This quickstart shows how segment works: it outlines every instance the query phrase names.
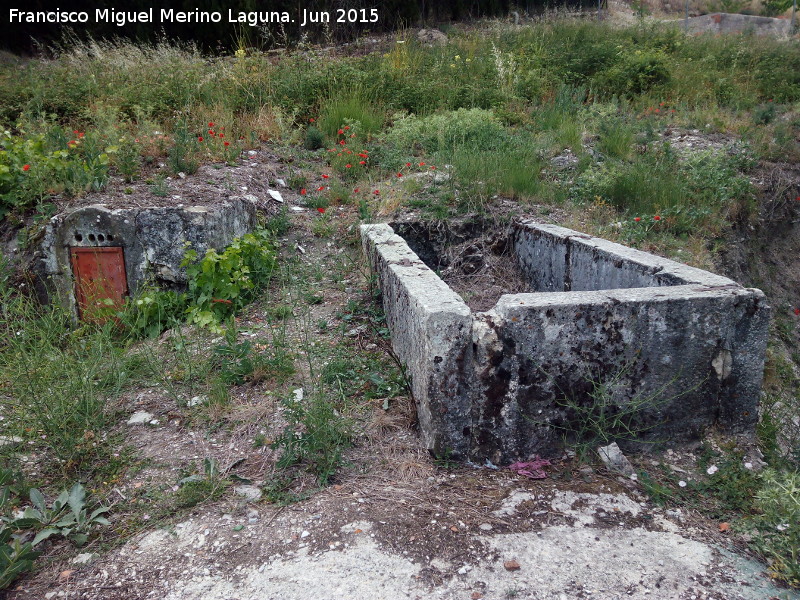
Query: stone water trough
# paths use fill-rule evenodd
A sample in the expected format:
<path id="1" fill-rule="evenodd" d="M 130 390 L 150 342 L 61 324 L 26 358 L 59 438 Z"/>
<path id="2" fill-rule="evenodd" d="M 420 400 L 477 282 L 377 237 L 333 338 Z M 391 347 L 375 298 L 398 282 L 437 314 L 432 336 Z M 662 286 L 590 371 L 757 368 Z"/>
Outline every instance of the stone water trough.
<path id="1" fill-rule="evenodd" d="M 731 434 L 752 434 L 757 419 L 770 309 L 761 290 L 744 288 L 728 278 L 568 229 L 527 220 L 514 223 L 509 233 L 510 254 L 532 293 L 506 294 L 487 312 L 474 312 L 387 224 L 361 225 L 363 249 L 378 280 L 394 349 L 410 375 L 423 443 L 436 455 L 498 464 L 562 451 L 564 437 L 593 437 L 592 419 L 620 438 L 620 445 L 639 448 L 648 443 L 686 442 L 699 439 L 710 426 Z"/>
<path id="2" fill-rule="evenodd" d="M 188 244 L 202 257 L 208 248 L 222 249 L 235 239 L 253 230 L 256 224 L 256 206 L 245 199 L 232 198 L 212 205 L 116 208 L 100 204 L 79 207 L 54 216 L 47 224 L 34 259 L 34 268 L 41 283 L 40 295 L 59 302 L 72 310 L 77 317 L 84 317 L 93 310 L 111 305 L 117 306 L 145 282 L 169 288 L 180 288 L 186 285 L 186 271 L 180 266 Z"/>

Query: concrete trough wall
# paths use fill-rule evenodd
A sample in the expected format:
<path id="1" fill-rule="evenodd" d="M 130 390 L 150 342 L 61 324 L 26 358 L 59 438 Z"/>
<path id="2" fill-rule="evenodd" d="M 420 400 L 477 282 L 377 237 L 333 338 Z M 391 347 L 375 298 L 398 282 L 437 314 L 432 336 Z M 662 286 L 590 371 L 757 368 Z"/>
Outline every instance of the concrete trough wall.
<path id="1" fill-rule="evenodd" d="M 512 231 L 514 254 L 535 293 L 506 295 L 489 311 L 474 314 L 386 225 L 362 226 L 362 239 L 371 264 L 379 276 L 387 318 L 397 356 L 409 366 L 424 439 L 432 452 L 500 463 L 559 451 L 563 434 L 580 430 L 585 417 L 605 402 L 613 413 L 630 415 L 618 433 L 629 439 L 626 429 L 638 430 L 637 442 L 697 440 L 709 425 L 734 433 L 751 433 L 756 422 L 770 310 L 760 290 L 746 289 L 723 277 L 563 228 L 523 220 Z M 429 339 L 430 322 L 449 323 Z"/>

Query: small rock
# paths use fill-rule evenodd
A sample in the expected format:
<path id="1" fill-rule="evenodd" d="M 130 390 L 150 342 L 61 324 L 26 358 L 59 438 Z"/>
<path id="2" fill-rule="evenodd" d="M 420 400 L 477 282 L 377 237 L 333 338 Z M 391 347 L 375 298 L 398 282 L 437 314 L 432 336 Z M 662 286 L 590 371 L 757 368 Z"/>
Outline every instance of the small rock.
<path id="1" fill-rule="evenodd" d="M 463 565 L 462 567 L 457 570 L 459 571 L 457 571 L 459 575 L 464 575 L 470 571 L 471 567 L 467 565 Z"/>
<path id="2" fill-rule="evenodd" d="M 7 446 L 11 446 L 23 443 L 24 439 L 18 436 L 0 436 L 0 448 Z"/>
<path id="3" fill-rule="evenodd" d="M 256 486 L 250 485 L 241 485 L 234 487 L 234 493 L 239 496 L 244 497 L 247 502 L 256 502 L 260 499 L 262 494 L 262 490 Z"/>
<path id="4" fill-rule="evenodd" d="M 268 190 L 269 195 L 275 200 L 281 203 L 285 202 L 284 201 L 280 192 L 275 190 Z"/>
<path id="5" fill-rule="evenodd" d="M 301 539 L 304 538 L 308 537 L 310 534 L 310 532 L 306 530 L 305 530 L 300 534 Z"/>
<path id="6" fill-rule="evenodd" d="M 448 39 L 446 34 L 437 29 L 420 29 L 417 34 L 417 38 L 420 43 L 436 46 L 442 46 L 447 44 Z"/>
<path id="7" fill-rule="evenodd" d="M 206 400 L 207 399 L 203 396 L 193 396 L 187 403 L 187 407 L 192 407 L 203 404 Z"/>
<path id="8" fill-rule="evenodd" d="M 479 527 L 480 530 L 485 531 L 489 531 L 493 528 L 491 524 L 487 523 L 482 523 Z"/>
<path id="9" fill-rule="evenodd" d="M 287 185 L 284 179 L 278 178 L 276 179 L 276 183 L 282 187 L 287 187 Z"/>
<path id="10" fill-rule="evenodd" d="M 94 553 L 88 552 L 90 553 L 82 553 L 78 555 L 72 559 L 71 563 L 77 565 L 87 565 L 94 561 L 99 555 Z"/>
<path id="11" fill-rule="evenodd" d="M 623 474 L 627 476 L 635 473 L 635 470 L 629 461 L 624 455 L 618 446 L 616 442 L 607 446 L 598 448 L 597 452 L 603 462 L 609 469 Z"/>
<path id="12" fill-rule="evenodd" d="M 128 425 L 143 425 L 148 423 L 152 421 L 155 415 L 145 411 L 138 411 L 133 413 L 127 422 Z"/>
<path id="13" fill-rule="evenodd" d="M 505 561 L 503 565 L 506 570 L 509 571 L 515 571 L 520 569 L 521 565 L 515 560 L 508 560 L 510 561 Z"/>
<path id="14" fill-rule="evenodd" d="M 59 574 L 58 579 L 60 582 L 64 582 L 69 580 L 71 576 L 75 573 L 75 569 L 70 569 L 72 570 L 67 570 L 63 571 Z"/>

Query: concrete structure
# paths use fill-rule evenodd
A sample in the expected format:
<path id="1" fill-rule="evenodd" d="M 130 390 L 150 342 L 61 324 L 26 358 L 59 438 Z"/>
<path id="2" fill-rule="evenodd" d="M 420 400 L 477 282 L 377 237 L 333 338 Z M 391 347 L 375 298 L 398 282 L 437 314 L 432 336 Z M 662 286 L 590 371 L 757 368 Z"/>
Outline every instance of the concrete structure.
<path id="1" fill-rule="evenodd" d="M 499 464 L 537 454 L 548 455 L 560 450 L 563 435 L 591 435 L 590 419 L 603 419 L 607 433 L 618 433 L 620 445 L 697 439 L 712 424 L 728 432 L 749 433 L 756 422 L 770 311 L 763 294 L 718 275 L 560 227 L 525 221 L 515 224 L 510 234 L 514 255 L 533 293 L 504 295 L 491 310 L 476 314 L 386 225 L 363 225 L 361 231 L 365 252 L 378 277 L 395 351 L 408 368 L 424 441 L 434 453 Z"/>
<path id="2" fill-rule="evenodd" d="M 714 13 L 691 18 L 687 21 L 683 20 L 674 22 L 682 27 L 686 27 L 688 33 L 696 35 L 705 33 L 718 34 L 751 34 L 759 36 L 769 36 L 781 38 L 791 35 L 791 20 L 787 18 L 777 18 L 738 14 L 722 13 Z"/>
<path id="3" fill-rule="evenodd" d="M 66 306 L 76 309 L 75 291 L 76 283 L 71 262 L 71 254 L 75 249 L 120 247 L 123 251 L 127 289 L 132 293 L 145 281 L 168 287 L 182 287 L 186 282 L 185 271 L 180 266 L 188 243 L 202 256 L 208 248 L 222 249 L 234 239 L 252 231 L 256 224 L 256 210 L 254 204 L 245 200 L 231 199 L 214 206 L 158 207 L 113 209 L 103 205 L 86 206 L 54 216 L 47 225 L 34 260 L 34 266 L 47 296 L 55 297 Z"/>

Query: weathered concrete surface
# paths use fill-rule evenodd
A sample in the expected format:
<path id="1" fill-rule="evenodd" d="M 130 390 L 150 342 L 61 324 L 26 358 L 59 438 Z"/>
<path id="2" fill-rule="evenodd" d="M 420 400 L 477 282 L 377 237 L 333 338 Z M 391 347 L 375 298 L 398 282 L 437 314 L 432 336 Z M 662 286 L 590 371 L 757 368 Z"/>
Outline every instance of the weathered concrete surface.
<path id="1" fill-rule="evenodd" d="M 392 333 L 393 348 L 408 370 L 424 443 L 437 454 L 467 455 L 470 437 L 470 409 L 467 393 L 470 378 L 466 359 L 469 352 L 472 322 L 471 311 L 459 296 L 431 271 L 388 225 L 363 225 L 361 229 L 364 251 L 379 280 L 386 310 L 387 323 Z"/>
<path id="2" fill-rule="evenodd" d="M 252 203 L 242 200 L 229 200 L 213 207 L 204 206 L 110 209 L 104 205 L 91 205 L 54 216 L 47 225 L 34 260 L 34 266 L 50 295 L 54 295 L 62 303 L 74 309 L 74 282 L 70 258 L 70 247 L 108 247 L 117 246 L 123 248 L 128 288 L 132 294 L 140 284 L 149 279 L 160 285 L 180 286 L 186 283 L 185 270 L 180 267 L 188 243 L 202 256 L 208 248 L 222 249 L 234 239 L 252 231 L 256 223 L 256 210 Z"/>
<path id="3" fill-rule="evenodd" d="M 688 19 L 688 33 L 693 34 L 707 33 L 718 34 L 733 34 L 750 33 L 761 36 L 787 37 L 791 32 L 791 20 L 784 18 L 783 19 L 750 15 L 722 13 L 713 13 Z M 674 23 L 684 26 L 685 21 L 681 20 Z"/>
<path id="4" fill-rule="evenodd" d="M 563 228 L 523 221 L 514 228 L 513 248 L 523 272 L 537 293 L 504 295 L 492 310 L 471 315 L 464 304 L 386 225 L 362 226 L 365 249 L 380 279 L 387 319 L 399 358 L 408 364 L 420 410 L 420 425 L 429 448 L 497 463 L 558 451 L 564 434 L 579 434 L 601 409 L 622 444 L 633 432 L 641 442 L 697 439 L 711 424 L 734 433 L 751 433 L 756 421 L 770 310 L 760 290 L 746 289 L 724 277 Z M 447 326 L 435 331 L 433 341 L 424 339 L 431 315 L 447 315 Z"/>
<path id="5" fill-rule="evenodd" d="M 476 327 L 479 358 L 476 362 L 478 391 L 473 404 L 475 439 L 473 454 L 501 462 L 520 456 L 553 454 L 563 433 L 579 432 L 586 417 L 598 418 L 602 405 L 617 413 L 642 404 L 624 425 L 613 427 L 609 418 L 606 428 L 628 439 L 627 429 L 639 430 L 641 439 L 651 441 L 685 441 L 699 438 L 704 428 L 715 424 L 733 432 L 749 432 L 756 422 L 768 317 L 762 294 L 739 288 L 706 289 L 696 286 L 678 286 L 667 288 L 640 288 L 599 291 L 504 295 L 493 310 L 477 315 Z"/>

